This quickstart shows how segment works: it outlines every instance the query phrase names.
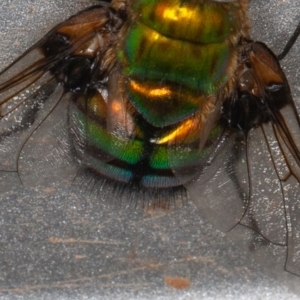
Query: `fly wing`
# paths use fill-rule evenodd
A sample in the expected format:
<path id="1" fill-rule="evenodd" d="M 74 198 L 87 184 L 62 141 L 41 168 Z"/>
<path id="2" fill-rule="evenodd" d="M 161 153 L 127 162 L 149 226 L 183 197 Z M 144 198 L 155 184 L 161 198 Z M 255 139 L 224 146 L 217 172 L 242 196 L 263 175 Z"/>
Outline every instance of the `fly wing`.
<path id="1" fill-rule="evenodd" d="M 251 196 L 250 201 L 254 219 L 256 222 L 258 232 L 272 242 L 287 245 L 287 254 L 286 269 L 293 273 L 299 274 L 300 266 L 300 227 L 299 223 L 300 217 L 300 185 L 300 123 L 298 114 L 294 104 L 286 78 L 279 64 L 277 59 L 269 49 L 264 45 L 260 43 L 253 43 L 249 52 L 249 58 L 258 87 L 262 91 L 256 92 L 263 104 L 266 112 L 266 118 L 258 128 L 261 130 L 261 139 L 266 144 L 259 149 L 265 148 L 264 152 L 268 153 L 260 167 L 250 169 L 251 183 Z M 256 158 L 253 156 L 249 161 L 254 167 Z M 255 195 L 260 193 L 260 197 Z"/>
<path id="2" fill-rule="evenodd" d="M 30 185 L 49 184 L 56 181 L 61 181 L 62 176 L 57 176 L 59 168 L 66 179 L 71 174 L 75 175 L 78 166 L 73 157 L 72 143 L 69 136 L 69 104 L 74 98 L 83 97 L 87 103 L 90 99 L 91 91 L 102 90 L 100 86 L 104 75 L 100 71 L 105 68 L 102 59 L 107 50 L 112 44 L 119 25 L 108 6 L 104 3 L 81 12 L 60 24 L 51 31 L 40 41 L 27 51 L 17 60 L 0 73 L 0 169 L 5 179 L 9 174 L 14 178 L 19 177 L 23 184 Z M 6 187 L 4 182 L 2 192 Z"/>
<path id="3" fill-rule="evenodd" d="M 258 127 L 250 131 L 247 136 L 247 151 L 246 158 L 248 170 L 249 182 L 249 197 L 245 206 L 245 212 L 243 217 L 239 223 L 253 229 L 263 236 L 267 240 L 275 244 L 286 245 L 287 231 L 287 221 L 285 212 L 284 189 L 280 173 L 285 171 L 285 165 L 284 156 L 280 152 L 280 148 L 272 124 L 268 123 Z"/>
<path id="4" fill-rule="evenodd" d="M 232 132 L 224 131 L 215 150 L 211 152 L 205 164 L 200 165 L 198 177 L 187 183 L 185 185 L 193 202 L 199 210 L 201 215 L 205 217 L 217 228 L 225 232 L 231 230 L 243 217 L 249 196 L 248 168 L 246 154 L 246 146 L 244 136 L 240 134 L 232 134 Z"/>
<path id="5" fill-rule="evenodd" d="M 281 205 L 285 218 L 287 252 L 286 269 L 291 272 L 299 275 L 300 265 L 300 126 L 299 117 L 292 99 L 287 83 L 283 86 L 287 93 L 282 93 L 274 94 L 274 97 L 269 97 L 270 107 L 276 101 L 284 102 L 286 104 L 279 110 L 271 108 L 274 118 L 273 126 L 270 126 L 264 125 L 267 138 L 269 145 L 274 146 L 271 148 L 272 159 L 276 168 L 276 172 L 280 183 L 280 187 L 283 196 Z M 276 228 L 273 228 L 273 232 L 275 233 Z"/>
<path id="6" fill-rule="evenodd" d="M 241 75 L 238 79 L 235 95 L 230 99 L 226 99 L 223 105 L 220 124 L 224 124 L 221 119 L 226 120 L 225 130 L 223 135 L 224 145 L 218 152 L 212 153 L 213 157 L 205 168 L 200 171 L 200 175 L 186 186 L 194 203 L 219 229 L 226 231 L 238 224 L 251 228 L 257 232 L 270 242 L 280 245 L 287 245 L 287 254 L 286 269 L 293 273 L 299 274 L 300 266 L 300 199 L 299 195 L 300 187 L 300 121 L 290 91 L 287 81 L 275 55 L 263 44 L 249 42 L 242 51 Z M 208 171 L 209 176 L 204 175 Z"/>
<path id="7" fill-rule="evenodd" d="M 299 275 L 300 265 L 300 227 L 299 223 L 300 217 L 300 159 L 300 127 L 298 115 L 294 105 L 287 85 L 286 84 L 281 88 L 285 89 L 285 93 L 280 95 L 275 93 L 270 93 L 266 100 L 270 106 L 270 111 L 273 115 L 273 119 L 270 123 L 263 124 L 248 135 L 248 144 L 249 154 L 248 158 L 249 170 L 249 177 L 251 178 L 249 208 L 240 223 L 254 229 L 268 240 L 275 244 L 287 245 L 287 252 L 286 269 L 291 272 Z M 281 109 L 275 109 L 273 105 L 278 100 L 287 102 Z M 277 99 L 278 96 L 283 98 Z"/>

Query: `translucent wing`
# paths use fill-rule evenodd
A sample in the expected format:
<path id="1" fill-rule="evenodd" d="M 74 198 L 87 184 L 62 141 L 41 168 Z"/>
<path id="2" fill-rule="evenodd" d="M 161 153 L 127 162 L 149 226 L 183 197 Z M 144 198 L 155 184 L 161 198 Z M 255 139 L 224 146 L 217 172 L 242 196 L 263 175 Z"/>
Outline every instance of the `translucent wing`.
<path id="1" fill-rule="evenodd" d="M 197 178 L 185 184 L 186 187 L 192 200 L 199 209 L 200 214 L 208 218 L 215 226 L 223 231 L 228 231 L 234 227 L 243 217 L 249 196 L 249 191 L 248 170 L 246 152 L 244 140 L 244 136 L 240 134 L 234 134 L 224 131 L 215 150 L 210 152 L 207 158 L 207 162 L 200 165 L 199 174 Z"/>
<path id="2" fill-rule="evenodd" d="M 260 43 L 249 42 L 242 50 L 241 73 L 238 79 L 235 94 L 224 101 L 220 123 L 225 125 L 225 130 L 220 140 L 225 145 L 219 146 L 220 151 L 213 152 L 206 166 L 201 170 L 198 178 L 186 185 L 192 199 L 201 212 L 209 218 L 213 224 L 225 232 L 239 224 L 252 228 L 267 240 L 275 244 L 287 246 L 287 254 L 286 269 L 293 273 L 299 274 L 300 260 L 299 254 L 300 246 L 300 201 L 299 197 L 300 185 L 300 122 L 290 91 L 287 81 L 274 54 L 264 45 Z"/>
<path id="3" fill-rule="evenodd" d="M 72 143 L 69 132 L 69 104 L 79 98 L 86 104 L 95 93 L 105 93 L 102 83 L 113 62 L 103 58 L 114 42 L 115 35 L 121 25 L 108 6 L 103 4 L 83 11 L 60 24 L 51 31 L 40 41 L 26 52 L 16 61 L 0 73 L 0 103 L 1 107 L 0 134 L 0 168 L 4 177 L 10 176 L 14 182 L 19 177 L 23 184 L 30 185 L 48 185 L 57 181 L 63 183 L 76 175 L 79 165 L 74 159 Z M 2 192 L 6 187 L 5 181 L 1 180 L 3 187 Z"/>
<path id="4" fill-rule="evenodd" d="M 300 188 L 300 124 L 298 115 L 293 103 L 290 93 L 285 94 L 286 105 L 282 109 L 274 111 L 275 120 L 273 126 L 264 126 L 265 137 L 268 143 L 273 164 L 276 169 L 277 186 L 283 194 L 281 203 L 278 195 L 276 204 L 281 207 L 280 212 L 272 207 L 268 210 L 273 211 L 271 221 L 274 224 L 268 224 L 270 233 L 271 231 L 273 236 L 281 236 L 283 241 L 283 229 L 286 228 L 285 236 L 285 240 L 288 247 L 287 254 L 286 269 L 291 272 L 299 275 L 300 265 L 300 258 L 299 254 L 300 246 L 300 227 L 299 223 L 300 213 L 300 198 L 299 194 Z M 268 219 L 263 219 L 262 223 L 266 228 Z M 277 190 L 273 190 L 273 194 L 269 192 L 271 200 Z M 280 218 L 282 221 L 277 223 L 273 222 Z M 276 224 L 281 225 L 279 228 Z M 285 223 L 283 220 L 285 216 Z"/>

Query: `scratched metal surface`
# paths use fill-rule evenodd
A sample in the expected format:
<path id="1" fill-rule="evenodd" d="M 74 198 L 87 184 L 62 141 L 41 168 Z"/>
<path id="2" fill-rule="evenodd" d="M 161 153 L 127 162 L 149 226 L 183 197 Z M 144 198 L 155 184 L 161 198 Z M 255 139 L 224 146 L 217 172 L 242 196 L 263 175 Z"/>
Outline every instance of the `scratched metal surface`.
<path id="1" fill-rule="evenodd" d="M 283 271 L 285 248 L 272 246 L 249 250 L 249 231 L 239 229 L 240 241 L 234 243 L 226 236 L 213 228 L 190 203 L 181 208 L 166 210 L 147 210 L 142 208 L 120 207 L 108 192 L 105 197 L 93 197 L 69 188 L 33 189 L 12 185 L 10 191 L 0 194 L 0 299 L 267 299 L 299 299 L 300 291 L 300 278 Z M 0 6 L 0 67 L 2 68 L 18 56 L 28 47 L 44 35 L 52 26 L 84 7 L 91 5 L 92 1 L 38 0 L 2 0 Z M 271 46 L 278 54 L 300 18 L 300 9 L 297 0 L 284 1 L 280 0 L 253 0 L 251 4 L 251 16 L 253 20 L 253 36 Z M 299 41 L 283 64 L 289 78 L 295 98 L 299 98 L 300 93 L 299 76 Z M 174 288 L 182 283 L 186 288 L 181 290 Z M 170 282 L 172 278 L 182 278 L 181 281 Z"/>

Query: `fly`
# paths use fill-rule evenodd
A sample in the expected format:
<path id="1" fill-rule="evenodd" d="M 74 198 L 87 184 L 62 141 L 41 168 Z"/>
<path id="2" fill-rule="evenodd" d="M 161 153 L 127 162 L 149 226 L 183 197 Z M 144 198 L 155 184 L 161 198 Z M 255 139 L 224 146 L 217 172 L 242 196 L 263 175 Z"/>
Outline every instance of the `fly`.
<path id="1" fill-rule="evenodd" d="M 86 9 L 58 25 L 0 74 L 0 100 L 1 110 L 0 145 L 2 152 L 0 160 L 2 172 L 15 172 L 24 185 L 48 183 L 52 173 L 58 182 L 70 182 L 82 167 L 97 175 L 136 189 L 171 190 L 182 186 L 186 188 L 193 202 L 220 228 L 227 231 L 238 224 L 252 228 L 267 240 L 275 244 L 287 246 L 286 270 L 299 276 L 300 258 L 296 256 L 300 249 L 299 201 L 300 163 L 300 122 L 287 80 L 278 62 L 289 52 L 300 32 L 300 24 L 283 52 L 278 57 L 263 43 L 251 40 L 248 12 L 248 0 L 135 0 L 112 0 Z M 36 157 L 40 153 L 47 153 L 39 162 Z"/>

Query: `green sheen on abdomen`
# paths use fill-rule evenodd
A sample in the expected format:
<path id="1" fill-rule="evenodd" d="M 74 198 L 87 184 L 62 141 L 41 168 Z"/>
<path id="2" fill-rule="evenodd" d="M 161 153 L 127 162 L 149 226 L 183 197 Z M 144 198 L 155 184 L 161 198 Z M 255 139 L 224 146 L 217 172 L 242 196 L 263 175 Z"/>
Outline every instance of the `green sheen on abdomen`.
<path id="1" fill-rule="evenodd" d="M 236 70 L 237 53 L 236 48 L 239 38 L 243 35 L 239 18 L 239 1 L 225 2 L 209 0 L 137 0 L 128 2 L 128 20 L 120 31 L 117 47 L 108 52 L 108 62 L 113 62 L 114 66 L 109 74 L 102 92 L 101 85 L 87 100 L 85 95 L 74 103 L 70 119 L 75 150 L 87 166 L 107 177 L 118 181 L 146 187 L 165 188 L 177 186 L 193 178 L 222 132 L 217 122 L 222 104 L 218 97 L 232 82 L 228 82 Z"/>

